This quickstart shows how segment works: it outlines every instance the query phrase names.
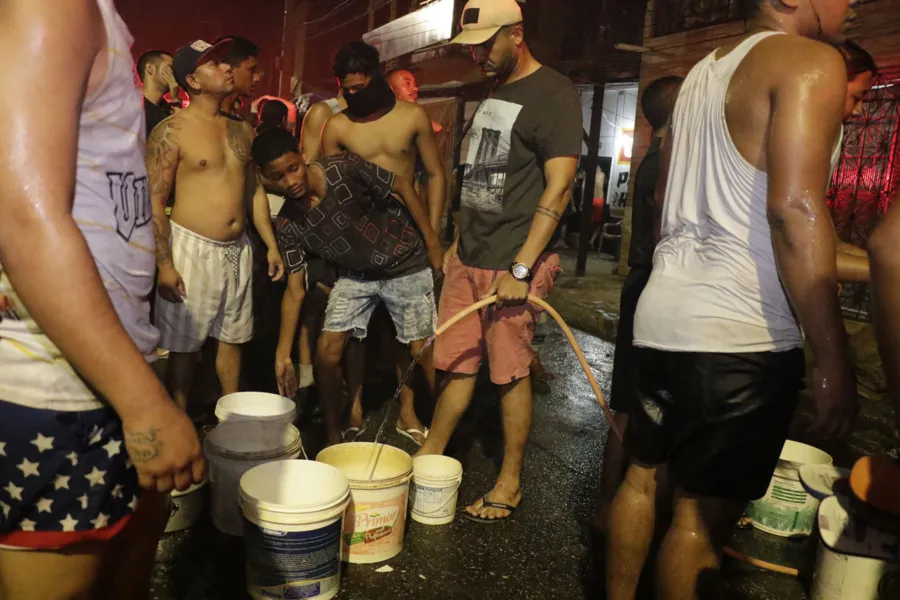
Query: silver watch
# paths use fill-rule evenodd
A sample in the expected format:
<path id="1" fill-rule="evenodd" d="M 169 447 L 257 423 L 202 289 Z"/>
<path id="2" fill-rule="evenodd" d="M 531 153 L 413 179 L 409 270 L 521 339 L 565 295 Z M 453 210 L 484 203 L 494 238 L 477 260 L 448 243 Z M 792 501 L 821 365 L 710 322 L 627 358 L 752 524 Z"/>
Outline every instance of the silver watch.
<path id="1" fill-rule="evenodd" d="M 513 263 L 509 270 L 513 277 L 517 280 L 523 282 L 530 282 L 532 278 L 532 271 L 528 266 L 522 263 Z"/>

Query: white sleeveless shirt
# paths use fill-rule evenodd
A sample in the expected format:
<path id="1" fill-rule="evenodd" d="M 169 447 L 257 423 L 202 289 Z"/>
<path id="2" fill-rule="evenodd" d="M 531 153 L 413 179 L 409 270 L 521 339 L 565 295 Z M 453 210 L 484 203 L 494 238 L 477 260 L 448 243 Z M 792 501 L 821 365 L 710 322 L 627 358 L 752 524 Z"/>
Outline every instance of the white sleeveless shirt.
<path id="1" fill-rule="evenodd" d="M 154 360 L 159 334 L 149 320 L 149 298 L 155 271 L 155 245 L 145 163 L 145 133 L 142 100 L 130 50 L 133 39 L 113 5 L 113 0 L 96 0 L 103 19 L 106 34 L 107 72 L 101 84 L 84 102 L 80 118 L 75 193 L 72 214 L 90 249 L 103 282 L 118 316 L 134 342 L 149 361 Z M 68 362 L 55 345 L 39 328 L 15 292 L 0 264 L 0 293 L 12 302 L 12 308 L 0 317 L 0 400 L 43 409 L 79 411 L 100 408 L 104 405 Z"/>
<path id="2" fill-rule="evenodd" d="M 713 52 L 693 68 L 680 91 L 672 121 L 673 149 L 663 213 L 661 242 L 655 250 L 652 275 L 638 305 L 635 324 L 635 345 L 669 351 L 727 353 L 781 351 L 801 347 L 804 341 L 777 271 L 767 215 L 767 175 L 747 162 L 734 146 L 725 117 L 726 97 L 733 74 L 752 49 L 774 32 L 752 35 L 719 61 Z"/>

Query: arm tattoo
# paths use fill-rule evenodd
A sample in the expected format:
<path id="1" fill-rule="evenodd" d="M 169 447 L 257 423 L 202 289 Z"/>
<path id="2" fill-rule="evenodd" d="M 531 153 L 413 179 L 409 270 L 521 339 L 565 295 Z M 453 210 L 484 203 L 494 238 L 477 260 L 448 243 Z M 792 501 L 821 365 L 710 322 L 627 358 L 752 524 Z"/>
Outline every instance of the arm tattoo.
<path id="1" fill-rule="evenodd" d="M 229 147 L 241 163 L 249 162 L 251 141 L 250 134 L 247 130 L 246 126 L 243 122 L 229 121 L 227 124 L 227 138 Z"/>
<path id="2" fill-rule="evenodd" d="M 538 206 L 536 212 L 557 222 L 561 221 L 561 212 L 556 211 L 542 206 Z"/>
<path id="3" fill-rule="evenodd" d="M 153 223 L 156 251 L 156 259 L 158 266 L 173 261 L 171 246 L 170 245 L 167 222 L 162 228 L 155 217 Z"/>
<path id="4" fill-rule="evenodd" d="M 178 155 L 177 134 L 180 129 L 180 124 L 172 119 L 168 119 L 153 129 L 147 143 L 147 152 L 146 163 L 149 179 L 151 183 L 151 193 L 167 196 L 171 193 L 172 183 L 175 175 L 174 171 L 177 167 Z"/>
<path id="5" fill-rule="evenodd" d="M 159 436 L 159 430 L 155 429 L 151 429 L 143 432 L 125 432 L 125 440 L 128 453 L 131 458 L 133 463 L 137 465 L 151 461 L 159 456 L 162 448 L 163 443 Z"/>

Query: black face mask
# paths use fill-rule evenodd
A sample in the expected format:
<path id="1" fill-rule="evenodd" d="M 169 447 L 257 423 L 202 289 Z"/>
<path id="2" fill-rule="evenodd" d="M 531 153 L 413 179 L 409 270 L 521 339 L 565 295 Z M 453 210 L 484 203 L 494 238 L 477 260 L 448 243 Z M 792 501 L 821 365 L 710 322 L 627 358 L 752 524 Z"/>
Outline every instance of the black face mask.
<path id="1" fill-rule="evenodd" d="M 366 87 L 354 93 L 345 93 L 344 97 L 348 106 L 347 112 L 351 116 L 358 118 L 365 118 L 379 111 L 392 109 L 396 103 L 395 95 L 383 76 L 379 74 L 373 77 Z"/>

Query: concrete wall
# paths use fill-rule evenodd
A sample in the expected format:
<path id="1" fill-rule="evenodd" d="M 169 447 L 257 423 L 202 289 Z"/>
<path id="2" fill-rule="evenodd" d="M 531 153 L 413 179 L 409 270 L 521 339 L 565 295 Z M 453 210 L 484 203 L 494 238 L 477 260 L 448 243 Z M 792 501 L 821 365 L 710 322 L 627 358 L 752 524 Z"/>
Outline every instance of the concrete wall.
<path id="1" fill-rule="evenodd" d="M 652 37 L 656 2 L 661 0 L 649 0 L 646 14 L 644 46 L 652 50 L 643 54 L 640 83 L 640 95 L 648 84 L 661 76 L 678 75 L 685 76 L 698 61 L 717 48 L 744 34 L 744 22 L 738 22 L 660 37 Z M 851 38 L 872 53 L 881 67 L 900 66 L 900 0 L 876 0 L 855 6 L 858 17 L 851 31 Z M 649 125 L 638 106 L 631 180 L 650 143 L 651 134 Z M 631 200 L 633 185 L 629 193 L 628 207 L 623 225 L 623 248 L 620 272 L 627 272 L 627 249 L 630 242 Z"/>

